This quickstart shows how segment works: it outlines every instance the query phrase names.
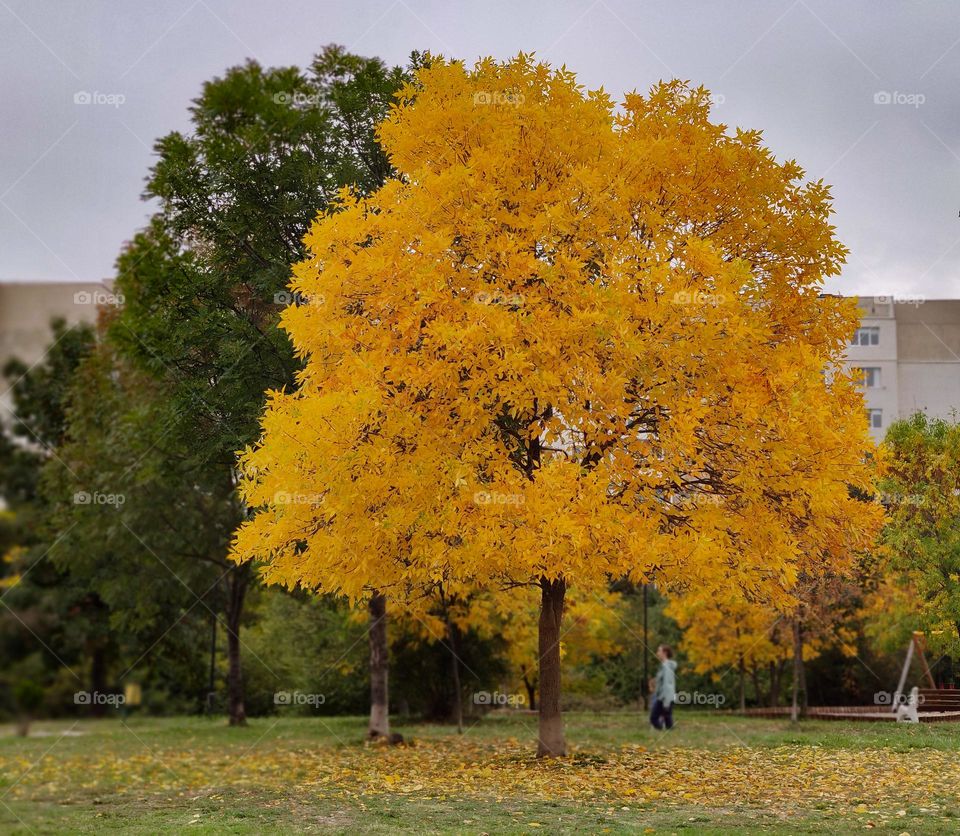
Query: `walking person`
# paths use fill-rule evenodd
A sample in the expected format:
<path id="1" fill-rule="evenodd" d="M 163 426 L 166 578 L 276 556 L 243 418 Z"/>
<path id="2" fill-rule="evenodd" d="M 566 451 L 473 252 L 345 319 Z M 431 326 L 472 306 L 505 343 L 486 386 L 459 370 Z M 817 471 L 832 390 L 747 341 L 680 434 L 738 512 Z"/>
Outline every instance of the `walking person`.
<path id="1" fill-rule="evenodd" d="M 653 683 L 651 698 L 650 723 L 653 728 L 659 730 L 668 730 L 673 728 L 672 708 L 676 700 L 676 663 L 672 657 L 672 648 L 668 645 L 662 644 L 658 646 L 656 654 L 661 663 Z"/>

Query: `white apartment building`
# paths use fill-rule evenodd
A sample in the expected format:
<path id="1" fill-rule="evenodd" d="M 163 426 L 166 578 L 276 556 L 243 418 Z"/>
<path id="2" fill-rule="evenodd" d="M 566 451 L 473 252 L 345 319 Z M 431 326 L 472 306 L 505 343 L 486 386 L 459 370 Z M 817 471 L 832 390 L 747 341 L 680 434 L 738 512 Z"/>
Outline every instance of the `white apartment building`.
<path id="1" fill-rule="evenodd" d="M 948 418 L 960 410 L 960 300 L 925 300 L 921 297 L 875 296 L 858 299 L 862 314 L 861 326 L 854 335 L 847 352 L 848 365 L 863 369 L 865 398 L 872 435 L 876 441 L 882 441 L 891 422 L 921 411 L 933 417 Z"/>

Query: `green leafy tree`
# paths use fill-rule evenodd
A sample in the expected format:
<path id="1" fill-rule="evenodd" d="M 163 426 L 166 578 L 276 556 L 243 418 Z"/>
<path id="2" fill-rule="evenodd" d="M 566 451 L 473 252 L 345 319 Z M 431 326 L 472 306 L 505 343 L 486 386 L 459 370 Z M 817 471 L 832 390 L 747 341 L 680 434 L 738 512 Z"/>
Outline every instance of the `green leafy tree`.
<path id="1" fill-rule="evenodd" d="M 267 69 L 251 61 L 207 83 L 191 109 L 192 131 L 167 135 L 155 144 L 159 159 L 149 176 L 145 196 L 159 201 L 159 211 L 119 258 L 116 285 L 125 302 L 109 333 L 122 352 L 164 383 L 165 398 L 152 422 L 161 429 L 154 442 L 167 473 L 183 485 L 205 484 L 213 497 L 202 547 L 208 560 L 222 562 L 228 550 L 230 533 L 247 513 L 236 493 L 235 453 L 259 437 L 258 419 L 267 390 L 292 387 L 301 364 L 277 324 L 281 310 L 295 300 L 286 290 L 290 266 L 305 256 L 303 237 L 315 215 L 327 209 L 341 188 L 350 185 L 366 192 L 380 185 L 391 170 L 372 133 L 404 79 L 403 70 L 387 68 L 380 60 L 354 56 L 337 47 L 327 47 L 305 72 L 293 67 Z M 226 566 L 224 611 L 228 656 L 228 698 L 230 723 L 242 724 L 245 719 L 240 633 L 245 601 L 256 571 L 249 565 Z M 149 515 L 135 533 L 147 543 L 155 539 L 155 515 Z"/>
<path id="2" fill-rule="evenodd" d="M 109 608 L 111 634 L 124 637 L 125 655 L 119 671 L 155 686 L 150 690 L 202 699 L 203 681 L 174 662 L 178 656 L 188 658 L 199 671 L 204 658 L 203 647 L 211 615 L 222 610 L 224 565 L 216 563 L 215 546 L 222 534 L 220 506 L 230 502 L 230 490 L 197 479 L 185 484 L 164 458 L 175 452 L 169 445 L 161 450 L 164 411 L 168 409 L 164 383 L 119 357 L 111 344 L 101 340 L 76 370 L 66 406 L 67 433 L 45 469 L 42 486 L 50 502 L 54 529 L 60 533 L 50 547 L 51 558 Z M 150 532 L 149 542 L 140 536 L 139 531 Z"/>
<path id="3" fill-rule="evenodd" d="M 919 621 L 932 633 L 943 637 L 946 630 L 957 635 L 958 641 L 942 641 L 945 649 L 956 650 L 960 643 L 960 424 L 918 413 L 907 419 L 898 421 L 890 426 L 886 438 L 889 455 L 888 467 L 882 482 L 881 498 L 888 507 L 888 523 L 884 535 L 890 569 L 900 582 L 915 591 L 915 604 Z"/>
<path id="4" fill-rule="evenodd" d="M 0 496 L 7 508 L 0 523 L 3 561 L 0 618 L 0 661 L 14 691 L 21 682 L 52 682 L 61 670 L 66 671 L 73 691 L 84 685 L 79 668 L 89 666 L 89 688 L 103 690 L 106 659 L 110 642 L 106 608 L 103 601 L 50 560 L 50 547 L 56 536 L 50 525 L 51 507 L 40 485 L 43 468 L 56 457 L 66 431 L 66 405 L 74 372 L 94 346 L 94 331 L 90 325 L 68 326 L 63 320 L 52 322 L 52 341 L 41 361 L 29 366 L 15 358 L 2 369 L 14 401 L 10 421 L 0 425 Z"/>

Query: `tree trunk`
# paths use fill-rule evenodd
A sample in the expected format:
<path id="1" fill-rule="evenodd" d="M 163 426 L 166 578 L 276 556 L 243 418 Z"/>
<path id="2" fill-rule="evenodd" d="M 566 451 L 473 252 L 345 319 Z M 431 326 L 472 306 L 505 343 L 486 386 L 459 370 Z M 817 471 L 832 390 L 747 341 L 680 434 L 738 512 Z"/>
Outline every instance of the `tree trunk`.
<path id="1" fill-rule="evenodd" d="M 791 720 L 795 722 L 802 716 L 806 715 L 806 693 L 805 674 L 802 653 L 803 647 L 800 620 L 796 618 L 793 622 L 793 682 L 791 712 Z M 801 690 L 803 694 L 801 699 Z"/>
<path id="2" fill-rule="evenodd" d="M 209 666 L 208 689 L 205 704 L 205 710 L 207 714 L 212 714 L 216 705 L 216 666 L 217 644 L 217 616 L 214 614 L 211 620 L 211 634 Z"/>
<path id="3" fill-rule="evenodd" d="M 371 596 L 368 606 L 370 620 L 369 631 L 371 705 L 368 732 L 370 738 L 382 737 L 389 738 L 388 661 L 386 598 L 377 592 Z"/>
<path id="4" fill-rule="evenodd" d="M 447 615 L 446 619 L 447 623 L 448 640 L 450 649 L 452 670 L 453 698 L 452 708 L 459 734 L 463 734 L 463 717 L 462 694 L 459 665 L 459 637 L 457 628 Z"/>
<path id="5" fill-rule="evenodd" d="M 530 680 L 526 668 L 522 668 L 522 673 L 523 683 L 527 691 L 529 706 L 529 710 L 533 711 L 537 711 L 536 687 L 535 683 Z"/>
<path id="6" fill-rule="evenodd" d="M 799 652 L 800 674 L 800 692 L 801 696 L 800 713 L 801 718 L 806 718 L 808 713 L 809 701 L 809 693 L 807 685 L 805 663 L 803 657 L 803 646 L 804 642 L 803 635 L 803 627 L 802 622 L 798 622 L 797 628 Z"/>
<path id="7" fill-rule="evenodd" d="M 754 695 L 756 706 L 762 706 L 762 698 L 758 666 L 754 663 L 751 667 L 751 677 L 753 685 Z"/>
<path id="8" fill-rule="evenodd" d="M 798 703 L 798 676 L 796 659 L 794 659 L 794 669 L 790 717 L 792 722 L 797 722 L 799 718 Z"/>
<path id="9" fill-rule="evenodd" d="M 542 593 L 539 626 L 539 688 L 540 692 L 538 757 L 561 757 L 566 755 L 566 749 L 560 701 L 561 689 L 560 632 L 566 586 L 564 580 L 549 581 L 542 577 L 540 584 Z"/>
<path id="10" fill-rule="evenodd" d="M 95 695 L 101 695 L 106 693 L 106 655 L 103 641 L 95 638 L 92 650 L 91 659 L 91 672 L 90 676 L 91 692 Z M 100 700 L 104 698 L 95 696 L 91 703 L 91 714 L 95 717 L 103 717 L 106 713 L 106 704 Z"/>
<path id="11" fill-rule="evenodd" d="M 741 712 L 745 712 L 746 706 L 746 672 L 744 660 L 742 656 L 740 656 L 738 665 L 739 671 L 739 708 Z"/>
<path id="12" fill-rule="evenodd" d="M 228 602 L 226 617 L 228 664 L 228 708 L 229 726 L 246 726 L 246 718 L 244 700 L 244 685 L 241 661 L 240 624 L 243 611 L 244 601 L 250 578 L 250 564 L 244 564 L 230 570 Z"/>
<path id="13" fill-rule="evenodd" d="M 769 664 L 770 687 L 769 698 L 769 703 L 770 707 L 776 707 L 779 702 L 779 687 L 780 683 L 779 676 L 779 664 L 772 661 Z"/>

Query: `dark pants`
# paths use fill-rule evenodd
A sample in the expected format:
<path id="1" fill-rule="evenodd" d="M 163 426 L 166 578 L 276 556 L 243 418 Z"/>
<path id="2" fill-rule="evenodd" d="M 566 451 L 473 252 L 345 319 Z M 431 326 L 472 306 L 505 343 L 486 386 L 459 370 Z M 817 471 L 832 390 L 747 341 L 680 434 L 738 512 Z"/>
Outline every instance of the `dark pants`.
<path id="1" fill-rule="evenodd" d="M 654 698 L 651 708 L 650 717 L 650 722 L 652 727 L 658 730 L 668 730 L 673 728 L 672 707 L 673 703 L 665 704 L 658 698 Z"/>

